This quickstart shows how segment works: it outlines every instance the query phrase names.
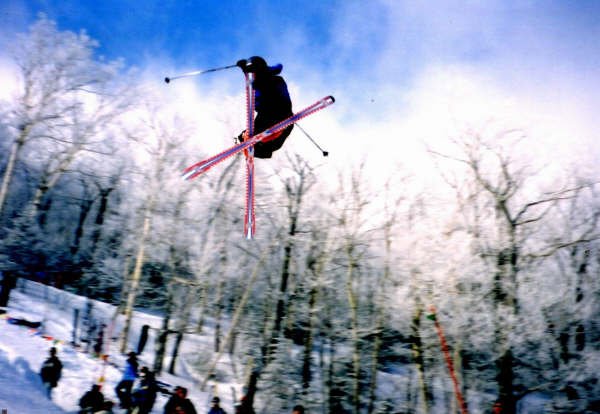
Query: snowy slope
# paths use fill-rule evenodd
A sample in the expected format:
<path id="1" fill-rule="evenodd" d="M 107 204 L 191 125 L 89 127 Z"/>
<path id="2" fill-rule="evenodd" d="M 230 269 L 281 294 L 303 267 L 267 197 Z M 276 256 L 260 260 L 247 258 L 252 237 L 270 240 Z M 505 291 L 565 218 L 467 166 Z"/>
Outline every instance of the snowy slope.
<path id="1" fill-rule="evenodd" d="M 117 402 L 114 388 L 120 379 L 125 357 L 118 352 L 116 343 L 112 342 L 107 351 L 112 363 L 108 365 L 86 353 L 71 346 L 73 309 L 84 309 L 89 299 L 39 284 L 21 280 L 19 289 L 13 290 L 7 311 L 10 316 L 44 323 L 43 335 L 32 329 L 8 323 L 6 316 L 0 315 L 0 413 L 3 408 L 8 409 L 8 414 L 35 414 L 76 413 L 78 409 L 78 400 L 101 376 L 105 379 L 102 390 L 106 398 Z M 163 373 L 158 379 L 173 386 L 180 385 L 188 388 L 189 396 L 199 413 L 207 412 L 212 393 L 218 393 L 227 412 L 232 413 L 233 391 L 240 395 L 241 380 L 236 377 L 231 361 L 224 356 L 217 369 L 222 374 L 217 382 L 212 382 L 204 393 L 198 389 L 203 376 L 192 367 L 199 356 L 204 360 L 209 360 L 212 355 L 211 349 L 213 332 L 208 325 L 202 335 L 186 335 L 181 347 L 175 376 Z M 47 398 L 38 375 L 41 365 L 51 346 L 56 346 L 64 366 L 62 378 L 51 399 Z M 407 380 L 409 373 L 406 367 L 399 366 L 393 373 L 380 373 L 379 388 L 383 395 L 396 394 Z M 535 414 L 544 412 L 549 398 L 542 394 L 532 393 L 519 402 L 519 414 Z M 155 328 L 161 326 L 159 317 L 135 311 L 129 349 L 135 349 L 138 334 L 143 323 Z M 114 307 L 97 301 L 93 301 L 93 315 L 99 321 L 108 322 L 114 313 Z M 154 330 L 151 331 L 146 348 L 140 357 L 141 364 L 151 366 L 153 361 Z M 485 406 L 479 402 L 481 396 L 470 393 L 470 413 L 486 412 Z M 160 393 L 152 413 L 161 414 L 168 398 Z M 117 323 L 113 337 L 120 328 Z M 168 356 L 165 361 L 166 368 L 170 362 Z M 168 343 L 167 349 L 170 353 L 172 344 Z M 440 413 L 444 410 L 432 410 Z"/>
<path id="2" fill-rule="evenodd" d="M 103 376 L 102 390 L 106 398 L 117 402 L 114 388 L 120 379 L 124 358 L 118 352 L 116 343 L 111 343 L 109 350 L 111 364 L 105 364 L 99 359 L 71 346 L 73 309 L 83 309 L 88 299 L 49 287 L 30 282 L 20 281 L 21 288 L 13 290 L 7 311 L 9 317 L 26 319 L 30 321 L 43 321 L 43 334 L 27 327 L 8 323 L 6 315 L 0 315 L 0 409 L 7 408 L 9 414 L 36 414 L 77 413 L 79 397 Z M 209 345 L 211 330 L 207 329 L 204 335 L 187 335 L 182 344 L 179 363 L 176 371 L 178 376 L 166 374 L 159 376 L 159 380 L 172 385 L 180 385 L 189 388 L 189 396 L 199 412 L 204 412 L 212 395 L 198 391 L 197 380 L 202 377 L 191 368 L 189 362 L 194 360 L 198 350 Z M 48 355 L 48 350 L 52 345 L 57 347 L 59 357 L 64 365 L 62 378 L 50 401 L 46 396 L 38 374 L 42 363 Z M 161 324 L 158 317 L 136 312 L 130 342 L 130 349 L 135 349 L 137 334 L 144 323 L 156 328 Z M 112 306 L 93 300 L 94 318 L 107 323 L 115 310 Z M 231 389 L 240 385 L 229 383 L 218 384 L 217 389 L 227 411 L 231 411 Z M 140 358 L 141 365 L 152 366 L 154 337 L 151 331 L 147 346 Z M 152 413 L 161 413 L 168 398 L 160 393 Z M 166 357 L 165 368 L 170 363 Z M 119 327 L 115 326 L 116 333 Z"/>
<path id="3" fill-rule="evenodd" d="M 29 332 L 19 326 L 9 325 L 4 319 L 0 321 L 0 409 L 4 408 L 8 409 L 8 413 L 16 413 L 49 414 L 69 412 L 60 407 L 53 401 L 47 399 L 38 374 L 42 358 L 47 352 L 47 345 L 44 340 L 32 337 Z M 61 384 L 61 393 L 65 387 Z"/>

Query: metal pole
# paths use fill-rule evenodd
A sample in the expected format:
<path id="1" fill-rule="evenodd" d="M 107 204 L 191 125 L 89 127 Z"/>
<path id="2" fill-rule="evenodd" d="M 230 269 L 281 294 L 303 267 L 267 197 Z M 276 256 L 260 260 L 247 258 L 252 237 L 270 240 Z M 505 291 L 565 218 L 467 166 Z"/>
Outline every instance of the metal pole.
<path id="1" fill-rule="evenodd" d="M 231 68 L 238 67 L 237 65 L 230 65 L 228 66 L 227 66 L 215 68 L 204 70 L 199 70 L 185 73 L 171 77 L 165 77 L 165 79 L 164 79 L 166 83 L 170 83 L 170 81 L 175 80 L 181 78 L 195 76 L 207 73 L 214 72 Z"/>
<path id="2" fill-rule="evenodd" d="M 309 134 L 297 123 L 295 124 L 311 142 L 321 151 L 324 157 L 327 157 L 328 155 L 328 151 L 324 151 Z"/>

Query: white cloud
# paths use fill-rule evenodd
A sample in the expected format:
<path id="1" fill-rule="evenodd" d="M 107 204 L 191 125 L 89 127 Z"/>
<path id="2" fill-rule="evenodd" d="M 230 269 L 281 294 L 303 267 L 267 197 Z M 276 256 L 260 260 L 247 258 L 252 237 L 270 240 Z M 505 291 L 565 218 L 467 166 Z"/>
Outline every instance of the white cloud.
<path id="1" fill-rule="evenodd" d="M 469 129 L 485 133 L 494 133 L 508 129 L 520 129 L 527 138 L 523 147 L 514 150 L 523 152 L 515 155 L 534 169 L 545 167 L 545 173 L 556 178 L 562 174 L 574 164 L 591 167 L 600 154 L 600 146 L 594 141 L 596 120 L 585 114 L 576 96 L 560 100 L 546 100 L 543 93 L 508 89 L 494 78 L 473 67 L 451 65 L 432 67 L 424 71 L 415 80 L 411 89 L 398 95 L 404 105 L 389 109 L 385 117 L 373 116 L 367 111 L 346 122 L 337 121 L 336 128 L 330 129 L 333 135 L 340 135 L 333 140 L 332 150 L 347 164 L 356 164 L 366 157 L 368 161 L 369 170 L 376 181 L 383 182 L 396 165 L 401 165 L 425 183 L 436 182 L 438 173 L 434 168 L 427 147 L 443 152 L 452 153 L 450 138 L 455 138 Z"/>
<path id="2" fill-rule="evenodd" d="M 8 60 L 5 56 L 0 56 L 0 84 L 2 84 L 2 88 L 0 88 L 0 100 L 9 100 L 19 89 L 19 85 L 17 79 L 17 75 L 16 68 L 12 62 Z"/>

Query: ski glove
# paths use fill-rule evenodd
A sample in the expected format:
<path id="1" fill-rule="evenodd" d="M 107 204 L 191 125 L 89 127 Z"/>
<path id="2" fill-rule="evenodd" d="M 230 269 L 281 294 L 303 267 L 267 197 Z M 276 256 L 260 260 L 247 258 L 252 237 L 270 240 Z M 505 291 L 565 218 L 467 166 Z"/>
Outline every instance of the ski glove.
<path id="1" fill-rule="evenodd" d="M 245 73 L 247 68 L 248 62 L 246 59 L 241 59 L 236 62 L 236 66 L 240 67 Z"/>

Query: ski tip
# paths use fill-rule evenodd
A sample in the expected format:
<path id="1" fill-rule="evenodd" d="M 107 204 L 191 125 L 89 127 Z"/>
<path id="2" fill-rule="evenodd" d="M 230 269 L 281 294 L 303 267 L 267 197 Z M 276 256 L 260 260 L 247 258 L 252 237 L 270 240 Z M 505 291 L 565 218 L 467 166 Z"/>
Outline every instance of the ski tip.
<path id="1" fill-rule="evenodd" d="M 192 170 L 187 170 L 182 174 L 182 178 L 187 181 L 191 180 L 193 178 L 197 175 L 198 175 L 194 169 L 190 169 Z"/>
<path id="2" fill-rule="evenodd" d="M 327 98 L 333 103 L 335 102 L 335 98 L 331 95 L 330 94 Z"/>

